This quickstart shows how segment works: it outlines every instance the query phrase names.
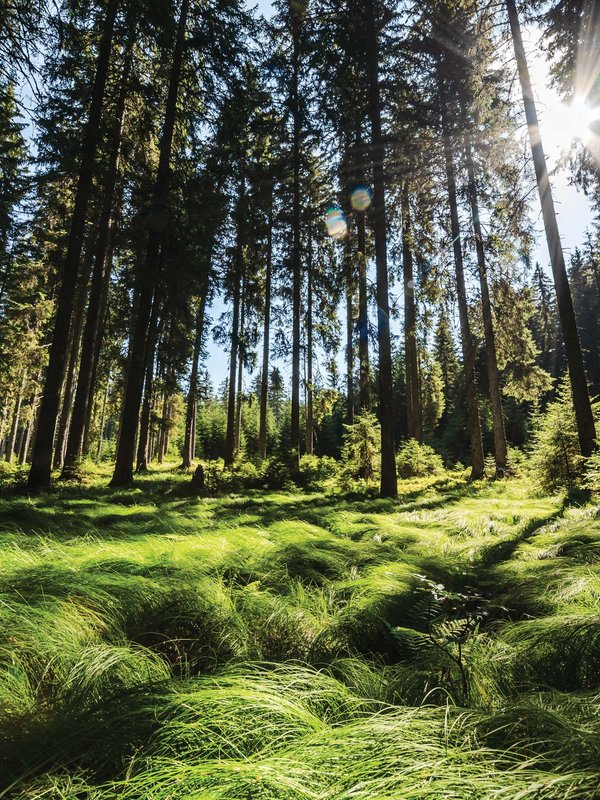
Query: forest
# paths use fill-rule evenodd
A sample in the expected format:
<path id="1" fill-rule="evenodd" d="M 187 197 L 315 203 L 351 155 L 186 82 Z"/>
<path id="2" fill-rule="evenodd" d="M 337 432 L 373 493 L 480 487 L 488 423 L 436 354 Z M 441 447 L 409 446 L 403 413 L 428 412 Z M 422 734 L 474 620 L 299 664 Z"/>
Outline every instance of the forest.
<path id="1" fill-rule="evenodd" d="M 599 800 L 600 792 L 600 278 L 600 5 L 593 0 L 260 0 L 259 6 L 233 0 L 0 0 L 0 800 Z"/>

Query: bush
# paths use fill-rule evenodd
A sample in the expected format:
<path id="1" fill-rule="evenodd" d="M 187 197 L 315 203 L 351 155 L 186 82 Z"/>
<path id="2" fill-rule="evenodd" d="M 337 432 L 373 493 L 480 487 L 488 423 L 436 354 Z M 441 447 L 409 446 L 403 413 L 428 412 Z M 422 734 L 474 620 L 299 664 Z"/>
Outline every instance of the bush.
<path id="1" fill-rule="evenodd" d="M 370 412 L 366 411 L 356 416 L 353 425 L 344 425 L 345 431 L 343 439 L 342 458 L 345 473 L 347 477 L 356 478 L 369 481 L 374 479 L 378 476 L 380 455 L 380 427 L 375 415 Z"/>
<path id="2" fill-rule="evenodd" d="M 304 454 L 300 460 L 300 470 L 304 485 L 308 488 L 320 489 L 324 483 L 336 477 L 338 470 L 338 464 L 335 459 L 327 456 L 317 457 L 319 456 Z"/>
<path id="3" fill-rule="evenodd" d="M 421 477 L 431 475 L 440 474 L 444 472 L 444 467 L 443 462 L 440 456 L 433 448 L 428 445 L 420 443 L 413 439 L 409 439 L 401 448 L 397 456 L 397 468 L 399 477 L 404 479 L 414 477 Z"/>
<path id="4" fill-rule="evenodd" d="M 555 400 L 549 404 L 545 414 L 538 417 L 531 454 L 531 466 L 541 490 L 545 492 L 552 492 L 562 489 L 572 492 L 582 488 L 585 462 L 580 452 L 576 421 L 569 379 L 566 375 L 560 382 Z"/>

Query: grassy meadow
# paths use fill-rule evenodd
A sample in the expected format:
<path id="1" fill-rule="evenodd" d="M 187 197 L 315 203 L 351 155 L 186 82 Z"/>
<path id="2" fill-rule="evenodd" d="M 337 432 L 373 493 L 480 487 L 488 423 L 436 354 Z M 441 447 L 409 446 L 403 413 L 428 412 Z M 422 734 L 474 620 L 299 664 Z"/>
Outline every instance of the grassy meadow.
<path id="1" fill-rule="evenodd" d="M 592 505 L 566 505 L 562 497 L 537 497 L 526 478 L 469 484 L 460 473 L 401 482 L 401 497 L 395 501 L 331 491 L 294 493 L 257 490 L 233 496 L 198 497 L 188 490 L 189 477 L 168 469 L 151 472 L 129 490 L 110 490 L 101 470 L 84 485 L 62 485 L 51 494 L 31 499 L 6 490 L 0 499 L 0 798 L 63 800 L 292 800 L 591 799 L 600 797 L 600 510 Z"/>

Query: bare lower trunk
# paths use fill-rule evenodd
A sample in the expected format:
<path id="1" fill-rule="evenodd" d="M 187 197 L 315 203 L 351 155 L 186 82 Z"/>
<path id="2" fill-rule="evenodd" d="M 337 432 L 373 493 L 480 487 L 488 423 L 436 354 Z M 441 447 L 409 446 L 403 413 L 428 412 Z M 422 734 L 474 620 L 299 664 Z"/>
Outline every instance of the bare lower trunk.
<path id="1" fill-rule="evenodd" d="M 408 184 L 405 180 L 402 189 L 401 201 L 402 211 L 402 239 L 403 255 L 405 350 L 406 376 L 407 423 L 408 436 L 420 442 L 423 439 L 417 340 L 415 292 L 414 283 L 411 222 Z"/>
<path id="2" fill-rule="evenodd" d="M 152 407 L 154 400 L 154 375 L 155 353 L 160 334 L 161 324 L 165 320 L 161 319 L 162 300 L 158 291 L 154 298 L 149 327 L 146 357 L 146 363 L 144 385 L 144 391 L 137 444 L 136 473 L 142 473 L 148 471 L 148 463 L 151 449 L 148 444 L 150 428 Z"/>
<path id="3" fill-rule="evenodd" d="M 291 406 L 291 444 L 290 461 L 293 472 L 299 472 L 300 442 L 300 364 L 301 336 L 300 331 L 302 278 L 301 269 L 301 199 L 300 172 L 301 114 L 299 99 L 299 69 L 300 65 L 299 42 L 299 29 L 293 37 L 293 63 L 292 86 L 290 101 L 293 126 L 292 151 L 293 186 L 292 215 L 292 371 Z"/>
<path id="4" fill-rule="evenodd" d="M 484 476 L 484 457 L 480 423 L 475 371 L 476 350 L 470 327 L 464 273 L 464 269 L 457 201 L 455 171 L 452 148 L 446 115 L 446 99 L 443 78 L 439 75 L 439 94 L 441 110 L 444 145 L 444 151 L 454 257 L 463 360 L 463 371 L 465 383 L 467 413 L 472 464 L 471 479 L 478 479 Z"/>
<path id="5" fill-rule="evenodd" d="M 353 309 L 354 281 L 352 270 L 352 263 L 351 242 L 346 238 L 345 245 L 346 311 L 346 388 L 347 392 L 346 423 L 350 425 L 354 424 L 354 376 Z"/>
<path id="6" fill-rule="evenodd" d="M 25 386 L 26 376 L 24 372 L 22 378 L 15 403 L 11 428 L 5 452 L 5 460 L 9 463 L 11 462 L 14 454 L 21 413 L 21 408 Z"/>
<path id="7" fill-rule="evenodd" d="M 473 221 L 478 268 L 481 293 L 482 310 L 486 347 L 486 356 L 490 397 L 492 410 L 496 472 L 499 477 L 505 474 L 507 466 L 507 447 L 502 406 L 499 372 L 497 360 L 496 344 L 487 274 L 486 260 L 479 211 L 479 206 L 475 172 L 470 143 L 467 142 L 465 149 L 468 179 L 470 203 Z"/>
<path id="8" fill-rule="evenodd" d="M 195 425 L 198 384 L 199 361 L 202 345 L 206 299 L 206 288 L 200 300 L 196 321 L 196 333 L 195 337 L 189 388 L 186 406 L 186 415 L 184 439 L 182 450 L 182 458 L 181 469 L 187 469 L 191 467 L 195 454 Z"/>
<path id="9" fill-rule="evenodd" d="M 230 354 L 228 388 L 227 417 L 225 452 L 224 465 L 230 465 L 234 462 L 235 450 L 235 418 L 236 406 L 235 399 L 238 352 L 240 347 L 240 323 L 241 285 L 244 269 L 245 219 L 245 181 L 242 176 L 238 201 L 236 247 L 233 280 L 233 305 L 232 328 L 230 342 Z"/>
<path id="10" fill-rule="evenodd" d="M 245 323 L 245 302 L 246 304 L 245 280 L 242 287 L 242 291 L 240 315 L 240 331 L 238 353 L 237 382 L 235 417 L 234 440 L 234 452 L 235 456 L 239 456 L 241 449 L 242 400 L 244 349 Z"/>
<path id="11" fill-rule="evenodd" d="M 306 423 L 305 450 L 308 455 L 313 455 L 314 451 L 314 429 L 313 388 L 313 287 L 312 260 L 312 241 L 310 227 L 309 228 L 308 254 L 307 267 L 307 301 L 306 324 Z"/>
<path id="12" fill-rule="evenodd" d="M 569 373 L 580 448 L 583 456 L 588 457 L 595 448 L 595 425 L 592 411 L 580 342 L 556 216 L 547 167 L 525 51 L 523 44 L 515 0 L 506 0 L 509 19 L 524 102 L 532 153 L 554 281 Z"/>
<path id="13" fill-rule="evenodd" d="M 267 422 L 268 400 L 268 388 L 270 341 L 271 281 L 272 259 L 272 227 L 273 223 L 272 208 L 272 196 L 269 214 L 267 249 L 265 288 L 262 365 L 259 430 L 259 455 L 264 459 L 267 454 Z"/>

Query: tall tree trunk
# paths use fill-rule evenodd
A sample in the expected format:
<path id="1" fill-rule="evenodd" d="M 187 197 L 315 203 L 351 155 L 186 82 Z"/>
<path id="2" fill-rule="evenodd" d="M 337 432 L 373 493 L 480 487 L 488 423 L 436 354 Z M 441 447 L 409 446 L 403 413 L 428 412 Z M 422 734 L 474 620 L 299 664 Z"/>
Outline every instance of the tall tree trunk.
<path id="1" fill-rule="evenodd" d="M 240 191 L 238 199 L 236 243 L 233 282 L 233 306 L 232 327 L 230 345 L 230 354 L 228 388 L 227 422 L 224 462 L 226 466 L 233 464 L 235 454 L 235 417 L 236 405 L 235 401 L 236 389 L 237 359 L 240 346 L 240 316 L 241 284 L 244 271 L 245 221 L 245 179 L 243 175 L 240 184 Z"/>
<path id="2" fill-rule="evenodd" d="M 486 347 L 486 356 L 491 405 L 492 409 L 496 474 L 503 477 L 507 468 L 507 447 L 504 423 L 495 336 L 487 274 L 486 260 L 479 211 L 479 206 L 475 170 L 470 143 L 467 141 L 465 148 L 470 203 L 473 222 L 482 305 L 482 310 Z"/>
<path id="3" fill-rule="evenodd" d="M 314 455 L 314 411 L 313 362 L 313 272 L 312 245 L 312 232 L 309 222 L 308 239 L 307 282 L 306 340 L 306 420 L 305 443 L 305 452 L 309 455 Z"/>
<path id="4" fill-rule="evenodd" d="M 354 424 L 354 345 L 353 341 L 354 337 L 353 307 L 354 285 L 354 277 L 352 273 L 352 263 L 351 240 L 347 238 L 344 244 L 344 250 L 346 289 L 346 387 L 347 395 L 346 418 L 346 422 L 349 426 Z"/>
<path id="5" fill-rule="evenodd" d="M 195 436 L 194 432 L 198 391 L 198 380 L 199 364 L 203 337 L 207 288 L 206 284 L 202 289 L 196 320 L 196 333 L 193 352 L 189 387 L 186 405 L 186 414 L 184 440 L 182 451 L 182 458 L 181 469 L 189 469 L 192 465 L 195 454 L 194 450 Z"/>
<path id="6" fill-rule="evenodd" d="M 455 171 L 452 148 L 448 126 L 445 89 L 440 65 L 438 65 L 439 94 L 441 113 L 445 163 L 446 172 L 455 268 L 463 360 L 463 371 L 465 383 L 467 413 L 472 464 L 471 479 L 480 479 L 484 473 L 484 458 L 475 375 L 476 350 L 469 323 L 460 228 L 458 210 Z"/>
<path id="7" fill-rule="evenodd" d="M 78 379 L 61 477 L 67 479 L 75 476 L 84 448 L 85 433 L 91 414 L 91 405 L 94 392 L 97 363 L 102 342 L 104 321 L 112 264 L 112 244 L 114 232 L 114 222 L 123 131 L 133 45 L 133 36 L 127 50 L 121 78 L 121 87 L 117 101 L 115 123 L 111 139 L 111 154 L 103 188 L 103 200 L 95 248 L 88 307 L 81 345 Z"/>
<path id="8" fill-rule="evenodd" d="M 145 370 L 144 389 L 137 444 L 136 473 L 147 472 L 151 449 L 149 445 L 149 438 L 154 392 L 155 354 L 160 337 L 162 324 L 165 318 L 161 317 L 162 299 L 161 292 L 157 290 L 153 301 L 148 333 Z"/>
<path id="9" fill-rule="evenodd" d="M 245 350 L 245 320 L 246 290 L 245 277 L 242 281 L 240 316 L 240 330 L 238 351 L 237 384 L 235 414 L 234 439 L 234 452 L 235 456 L 239 456 L 241 449 L 242 398 L 243 380 L 243 370 Z"/>
<path id="10" fill-rule="evenodd" d="M 100 422 L 98 446 L 95 460 L 100 461 L 102 453 L 106 413 L 106 408 L 108 400 L 110 379 L 110 370 L 107 378 L 105 390 L 103 394 Z"/>
<path id="11" fill-rule="evenodd" d="M 24 371 L 23 373 L 21 381 L 15 403 L 11 428 L 6 447 L 5 454 L 5 460 L 9 463 L 11 463 L 14 454 L 21 413 L 21 409 L 26 379 L 26 374 Z"/>
<path id="12" fill-rule="evenodd" d="M 300 174 L 301 116 L 299 100 L 299 80 L 300 58 L 299 48 L 300 22 L 296 20 L 292 46 L 293 52 L 292 85 L 290 103 L 293 127 L 292 148 L 293 190 L 292 213 L 292 268 L 293 290 L 292 349 L 291 425 L 291 446 L 290 461 L 293 472 L 299 473 L 300 441 L 300 365 L 301 343 L 300 329 L 302 278 L 301 269 L 301 197 Z"/>
<path id="13" fill-rule="evenodd" d="M 531 82 L 518 16 L 515 0 L 506 0 L 509 19 L 524 102 L 525 111 L 547 242 L 553 275 L 569 373 L 581 453 L 587 458 L 594 451 L 596 434 L 580 342 L 558 226 Z"/>
<path id="14" fill-rule="evenodd" d="M 417 340 L 415 292 L 414 283 L 411 221 L 408 183 L 405 179 L 401 193 L 402 227 L 404 297 L 404 309 L 406 380 L 407 418 L 407 428 L 409 437 L 421 442 L 423 437 Z"/>
<path id="15" fill-rule="evenodd" d="M 392 375 L 387 255 L 384 160 L 385 150 L 382 137 L 379 74 L 379 38 L 373 0 L 366 0 L 366 30 L 369 47 L 368 53 L 369 111 L 372 139 L 373 200 L 373 227 L 375 242 L 375 252 L 377 287 L 379 371 L 379 406 L 381 429 L 381 477 L 380 492 L 382 497 L 397 497 L 397 480 L 394 435 L 394 405 Z"/>
<path id="16" fill-rule="evenodd" d="M 131 352 L 128 365 L 115 467 L 110 486 L 121 486 L 130 484 L 133 479 L 133 465 L 136 435 L 144 382 L 145 355 L 152 304 L 152 300 L 160 269 L 160 252 L 168 206 L 171 152 L 177 109 L 177 102 L 185 44 L 185 33 L 190 0 L 182 0 L 170 76 L 163 128 L 160 145 L 159 162 L 153 196 L 145 264 L 140 281 L 140 291 L 137 312 L 134 322 Z"/>
<path id="17" fill-rule="evenodd" d="M 366 229 L 364 212 L 360 214 L 357 220 L 358 272 L 358 298 L 359 364 L 359 402 L 361 411 L 370 410 L 371 406 L 371 381 L 369 359 L 369 340 L 368 307 L 366 241 Z"/>
<path id="18" fill-rule="evenodd" d="M 59 290 L 50 352 L 28 480 L 28 490 L 34 493 L 49 487 L 51 479 L 52 452 L 57 418 L 64 375 L 72 313 L 86 222 L 87 212 L 92 185 L 96 153 L 100 135 L 102 111 L 110 58 L 115 18 L 120 0 L 108 0 L 99 50 L 93 87 L 81 154 L 80 168 L 66 253 L 63 264 L 61 285 Z"/>
<path id="19" fill-rule="evenodd" d="M 91 270 L 91 262 L 88 256 L 84 260 L 84 273 L 81 277 L 79 288 L 77 295 L 75 312 L 71 327 L 71 331 L 68 364 L 65 377 L 61 411 L 59 417 L 54 449 L 53 468 L 58 469 L 62 466 L 73 405 L 73 396 L 77 378 L 79 355 L 80 351 L 88 292 L 88 287 Z"/>
<path id="20" fill-rule="evenodd" d="M 269 211 L 265 289 L 264 321 L 263 326 L 263 346 L 261 380 L 260 414 L 259 419 L 259 455 L 264 459 L 267 454 L 267 422 L 270 340 L 271 283 L 272 279 L 272 238 L 273 216 L 273 199 L 271 193 L 271 202 Z"/>

